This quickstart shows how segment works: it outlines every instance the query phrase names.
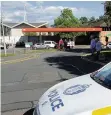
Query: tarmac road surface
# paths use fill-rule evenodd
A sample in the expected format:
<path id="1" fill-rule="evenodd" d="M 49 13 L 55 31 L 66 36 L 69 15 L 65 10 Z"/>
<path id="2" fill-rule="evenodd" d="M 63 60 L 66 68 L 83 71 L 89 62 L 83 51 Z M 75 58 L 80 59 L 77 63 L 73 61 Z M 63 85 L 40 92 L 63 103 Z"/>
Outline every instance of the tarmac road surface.
<path id="1" fill-rule="evenodd" d="M 33 58 L 33 59 L 17 63 L 11 63 L 3 65 L 2 64 L 1 71 L 1 99 L 2 109 L 1 107 L 2 113 L 4 115 L 6 115 L 7 112 L 9 115 L 8 111 L 19 110 L 24 109 L 26 110 L 34 107 L 37 103 L 42 94 L 48 89 L 57 83 L 62 82 L 62 81 L 86 74 L 94 71 L 102 67 L 102 65 L 93 63 L 82 59 L 80 55 L 81 55 L 81 53 L 73 52 L 63 52 L 57 51 L 59 52 L 51 53 L 46 53 L 40 54 L 39 58 Z"/>

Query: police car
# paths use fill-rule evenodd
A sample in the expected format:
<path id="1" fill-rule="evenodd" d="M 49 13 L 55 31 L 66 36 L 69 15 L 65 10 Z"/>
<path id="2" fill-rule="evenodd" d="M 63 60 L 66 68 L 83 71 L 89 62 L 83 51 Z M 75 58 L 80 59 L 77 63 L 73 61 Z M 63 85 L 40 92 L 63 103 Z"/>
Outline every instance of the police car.
<path id="1" fill-rule="evenodd" d="M 43 94 L 38 103 L 33 113 L 33 115 L 111 115 L 111 62 L 109 63 L 100 69 L 90 74 L 84 75 L 80 77 L 74 78 L 60 83 L 52 87 Z"/>

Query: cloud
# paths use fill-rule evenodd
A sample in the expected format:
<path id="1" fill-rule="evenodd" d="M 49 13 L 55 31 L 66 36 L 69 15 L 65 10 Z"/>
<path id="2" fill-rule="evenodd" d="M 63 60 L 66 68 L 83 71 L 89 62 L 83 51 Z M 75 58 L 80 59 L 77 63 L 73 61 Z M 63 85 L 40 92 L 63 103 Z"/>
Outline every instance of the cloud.
<path id="1" fill-rule="evenodd" d="M 83 17 L 81 16 L 91 17 L 92 15 L 96 15 L 97 12 L 83 7 L 82 8 L 70 7 L 65 7 L 61 5 L 62 6 L 43 6 L 44 2 L 38 2 L 40 1 L 34 2 L 20 1 L 14 2 L 14 1 L 12 2 L 2 2 L 2 9 L 4 13 L 4 21 L 23 21 L 24 11 L 24 4 L 26 7 L 26 9 L 28 20 L 31 21 L 35 22 L 40 21 L 47 21 L 52 23 L 55 18 L 60 15 L 61 11 L 65 8 L 68 8 L 72 10 L 73 14 L 77 17 Z"/>
<path id="2" fill-rule="evenodd" d="M 49 20 L 50 23 L 50 20 L 54 20 L 57 16 L 59 16 L 61 12 L 64 8 L 68 8 L 71 9 L 74 15 L 74 16 L 78 17 L 78 18 L 83 16 L 90 17 L 91 17 L 91 16 L 96 14 L 96 11 L 92 11 L 88 9 L 84 8 L 69 7 L 57 6 L 51 6 L 47 7 L 44 7 L 43 11 L 39 11 L 38 9 L 38 12 L 40 12 L 42 18 L 40 20 L 44 19 Z"/>
<path id="3" fill-rule="evenodd" d="M 61 7 L 49 6 L 51 7 L 47 7 L 43 10 L 46 12 L 54 13 L 58 12 L 64 8 L 65 7 Z"/>
<path id="4" fill-rule="evenodd" d="M 14 20 L 10 18 L 5 18 L 4 21 L 8 22 L 12 22 Z"/>
<path id="5" fill-rule="evenodd" d="M 15 8 L 19 9 L 23 9 L 24 8 L 24 4 L 28 7 L 32 7 L 33 5 L 26 1 L 6 1 L 2 2 L 2 7 L 6 9 L 8 8 L 9 9 L 15 9 L 13 8 L 17 9 Z"/>
<path id="6" fill-rule="evenodd" d="M 23 21 L 24 9 L 24 5 L 28 6 L 27 7 L 28 9 L 29 7 L 29 9 L 33 7 L 34 6 L 29 3 L 25 1 L 26 2 L 22 1 L 16 1 L 18 2 L 12 1 L 13 2 L 9 1 L 11 2 L 7 1 L 9 2 L 2 2 L 2 9 L 4 17 L 4 21 Z"/>
<path id="7" fill-rule="evenodd" d="M 20 16 L 21 14 L 22 13 L 18 11 L 13 14 L 16 16 Z"/>
<path id="8" fill-rule="evenodd" d="M 64 8 L 69 8 L 74 12 L 78 10 L 77 8 L 68 7 L 58 6 L 50 6 L 45 8 L 44 9 L 44 13 L 48 14 L 46 13 L 53 15 L 59 15 Z"/>

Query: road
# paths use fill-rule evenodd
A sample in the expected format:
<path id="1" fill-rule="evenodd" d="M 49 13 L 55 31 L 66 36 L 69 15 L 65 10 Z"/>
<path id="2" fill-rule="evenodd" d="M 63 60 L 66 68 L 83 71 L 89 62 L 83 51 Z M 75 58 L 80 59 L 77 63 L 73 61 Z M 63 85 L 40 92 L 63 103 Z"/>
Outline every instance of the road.
<path id="1" fill-rule="evenodd" d="M 102 65 L 93 63 L 82 59 L 80 55 L 81 55 L 81 52 L 77 53 L 78 52 L 63 52 L 57 51 L 59 52 L 51 53 L 46 53 L 40 54 L 39 58 L 33 58 L 29 60 L 21 62 L 15 63 L 6 64 L 1 66 L 1 94 L 2 114 L 5 115 L 6 112 L 20 109 L 29 109 L 34 107 L 41 96 L 46 90 L 57 83 L 62 82 L 62 81 L 86 74 L 94 71 L 102 67 Z"/>

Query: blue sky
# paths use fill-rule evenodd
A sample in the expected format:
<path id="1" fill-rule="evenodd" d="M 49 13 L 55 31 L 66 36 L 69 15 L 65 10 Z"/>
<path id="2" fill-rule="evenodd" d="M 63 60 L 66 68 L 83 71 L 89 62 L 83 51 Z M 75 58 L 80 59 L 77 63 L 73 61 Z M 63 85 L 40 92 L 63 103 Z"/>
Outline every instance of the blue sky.
<path id="1" fill-rule="evenodd" d="M 60 15 L 61 10 L 63 10 L 65 8 L 70 8 L 75 16 L 78 18 L 85 16 L 89 18 L 92 16 L 95 16 L 97 18 L 102 15 L 104 14 L 104 8 L 102 3 L 104 2 L 102 1 L 46 1 L 42 2 L 36 1 L 12 1 L 14 2 L 4 1 L 6 2 L 2 2 L 2 9 L 4 16 L 4 21 L 8 21 L 19 22 L 24 20 L 24 3 L 26 6 L 26 19 L 30 22 L 36 22 L 47 21 L 50 23 L 48 24 L 53 24 L 53 20 L 58 16 Z"/>

